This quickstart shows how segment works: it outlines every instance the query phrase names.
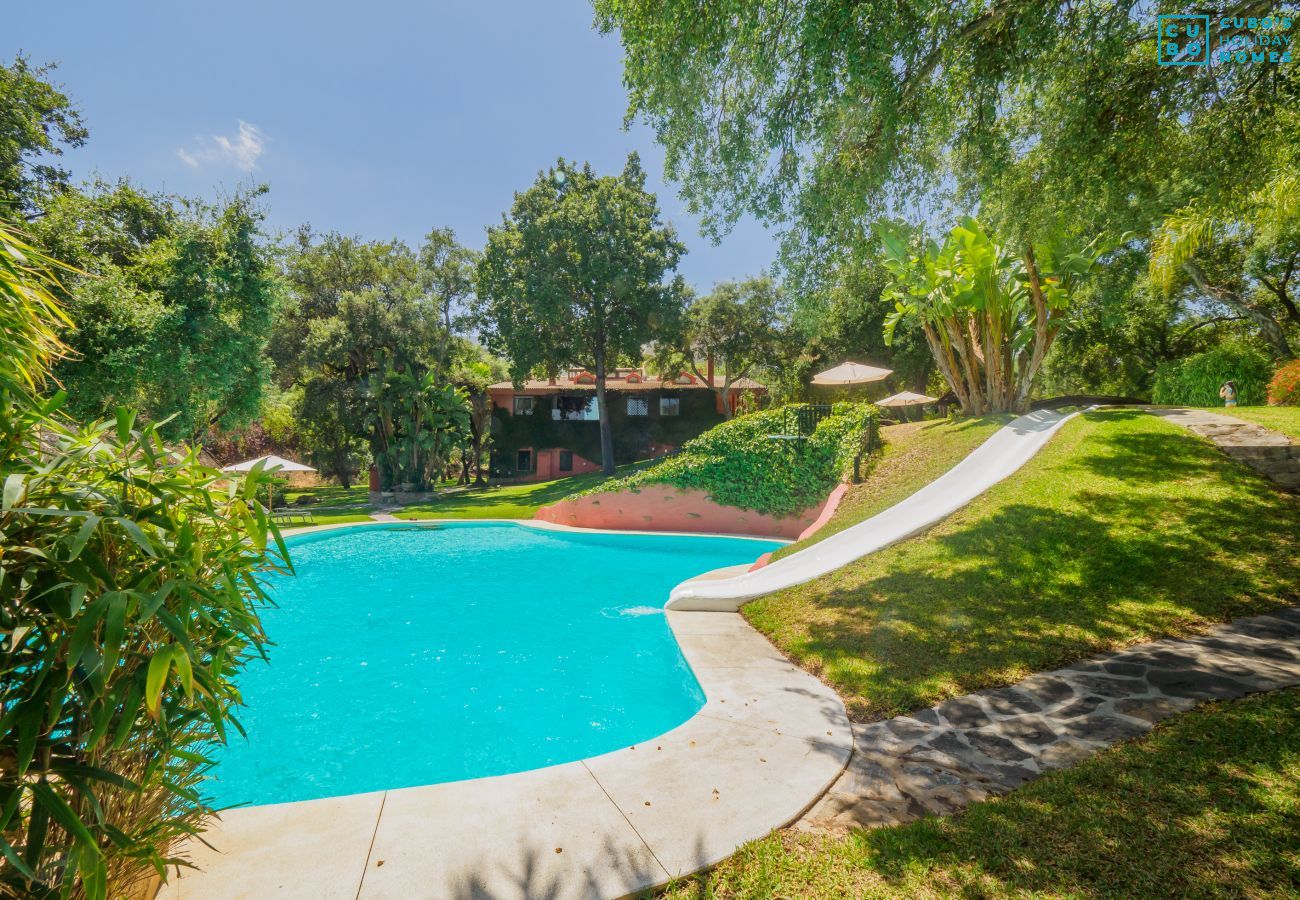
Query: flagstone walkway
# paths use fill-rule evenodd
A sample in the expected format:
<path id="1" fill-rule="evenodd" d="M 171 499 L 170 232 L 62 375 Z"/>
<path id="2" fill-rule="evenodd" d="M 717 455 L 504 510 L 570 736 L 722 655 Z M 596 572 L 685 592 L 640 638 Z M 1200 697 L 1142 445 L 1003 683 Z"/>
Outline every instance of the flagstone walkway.
<path id="1" fill-rule="evenodd" d="M 924 816 L 948 814 L 975 802 L 1008 792 L 1052 770 L 1067 767 L 1109 745 L 1145 733 L 1159 720 L 1207 701 L 1238 698 L 1251 693 L 1300 684 L 1300 607 L 1238 620 L 1191 639 L 1158 641 L 1027 678 L 1015 686 L 958 697 L 911 716 L 853 726 L 855 752 L 845 772 L 794 828 L 803 831 L 842 834 L 855 827 L 873 827 L 905 823 Z"/>
<path id="2" fill-rule="evenodd" d="M 1227 455 L 1244 463 L 1288 491 L 1300 492 L 1300 443 L 1294 442 L 1286 435 L 1271 429 L 1224 414 L 1202 410 L 1182 408 L 1149 408 L 1149 412 L 1176 423 L 1209 440 Z"/>

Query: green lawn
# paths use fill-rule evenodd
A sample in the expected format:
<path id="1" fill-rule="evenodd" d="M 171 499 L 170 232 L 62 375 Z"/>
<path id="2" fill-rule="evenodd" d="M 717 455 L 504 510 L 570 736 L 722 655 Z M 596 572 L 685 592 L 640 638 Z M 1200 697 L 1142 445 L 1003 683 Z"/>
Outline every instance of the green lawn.
<path id="1" fill-rule="evenodd" d="M 295 489 L 291 488 L 286 491 L 287 511 L 310 513 L 314 518 L 316 525 L 322 525 L 369 521 L 369 513 L 374 511 L 375 507 L 369 503 L 368 487 L 365 483 L 346 488 L 336 485 L 323 485 L 309 488 Z M 304 497 L 309 498 L 315 502 L 303 504 L 295 502 Z"/>
<path id="2" fill-rule="evenodd" d="M 1300 441 L 1300 407 L 1266 406 L 1253 406 L 1229 409 L 1217 408 L 1210 410 L 1253 422 L 1265 427 L 1276 430 L 1288 435 L 1294 440 Z"/>
<path id="3" fill-rule="evenodd" d="M 1055 772 L 1003 798 L 974 805 L 962 814 L 859 833 L 840 840 L 779 833 L 748 845 L 711 872 L 667 890 L 669 898 L 982 897 L 1293 897 L 1300 893 L 1300 688 L 1210 706 L 1170 719 L 1144 738 L 1107 750 L 1072 769 Z"/>
<path id="4" fill-rule="evenodd" d="M 291 487 L 286 490 L 286 497 L 290 506 L 296 506 L 295 501 L 304 497 L 312 499 L 311 508 L 365 506 L 369 504 L 368 484 L 362 483 L 347 488 L 337 485 L 324 485 L 313 487 L 296 489 Z"/>
<path id="5" fill-rule="evenodd" d="M 1093 653 L 1163 636 L 1193 633 L 1217 621 L 1300 602 L 1300 501 L 1275 491 L 1261 478 L 1176 425 L 1142 412 L 1117 410 L 1083 414 L 1067 425 L 1026 467 L 923 535 L 883 550 L 816 581 L 753 601 L 742 612 L 787 654 L 836 688 L 857 721 L 891 716 L 985 687 L 1006 684 Z"/>
<path id="6" fill-rule="evenodd" d="M 598 472 L 547 482 L 487 487 L 451 493 L 435 501 L 405 507 L 393 515 L 405 519 L 444 518 L 509 518 L 528 519 L 534 516 L 538 508 L 561 500 L 573 493 L 588 489 L 604 481 L 606 477 Z M 618 467 L 614 478 L 622 477 L 643 467 L 649 463 L 636 463 Z"/>
<path id="7" fill-rule="evenodd" d="M 371 516 L 365 511 L 354 511 L 329 509 L 321 510 L 308 507 L 305 511 L 312 513 L 315 525 L 343 524 L 341 523 L 372 521 Z"/>
<path id="8" fill-rule="evenodd" d="M 882 429 L 883 451 L 862 482 L 849 488 L 829 522 L 812 537 L 776 551 L 774 559 L 804 548 L 893 506 L 948 471 L 1013 417 L 1008 415 L 950 421 L 944 420 L 893 425 Z"/>

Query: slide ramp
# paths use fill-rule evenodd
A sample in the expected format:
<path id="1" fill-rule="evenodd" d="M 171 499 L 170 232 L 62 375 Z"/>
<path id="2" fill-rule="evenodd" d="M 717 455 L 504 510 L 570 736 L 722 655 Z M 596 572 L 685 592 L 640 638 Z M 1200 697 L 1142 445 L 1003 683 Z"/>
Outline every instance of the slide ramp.
<path id="1" fill-rule="evenodd" d="M 1020 417 L 1003 427 L 952 469 L 906 499 L 868 519 L 796 553 L 755 570 L 727 578 L 704 578 L 688 580 L 674 588 L 665 607 L 672 610 L 735 611 L 748 600 L 818 578 L 862 557 L 929 528 L 1023 466 L 1047 443 L 1060 427 L 1077 413 L 1066 415 L 1042 409 Z"/>

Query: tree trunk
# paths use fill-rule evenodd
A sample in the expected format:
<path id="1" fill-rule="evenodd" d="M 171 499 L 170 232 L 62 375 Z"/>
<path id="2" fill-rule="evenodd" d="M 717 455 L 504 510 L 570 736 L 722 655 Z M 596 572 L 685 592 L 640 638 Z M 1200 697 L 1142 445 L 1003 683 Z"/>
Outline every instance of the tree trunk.
<path id="1" fill-rule="evenodd" d="M 969 406 L 969 393 L 960 377 L 956 362 L 949 348 L 944 345 L 940 336 L 929 322 L 923 322 L 922 327 L 925 338 L 930 348 L 932 356 L 940 372 L 958 398 L 960 404 L 965 411 Z"/>
<path id="2" fill-rule="evenodd" d="M 1029 282 L 1031 299 L 1035 310 L 1034 327 L 1034 340 L 1032 351 L 1027 360 L 1023 360 L 1012 410 L 1018 413 L 1027 411 L 1032 384 L 1055 335 L 1050 322 L 1050 315 L 1042 290 L 1040 276 L 1032 246 L 1027 244 L 1024 252 L 1023 259 Z"/>
<path id="3" fill-rule="evenodd" d="M 1263 338 L 1269 345 L 1275 357 L 1282 359 L 1291 359 L 1293 355 L 1284 331 L 1275 318 L 1266 311 L 1249 304 L 1231 291 L 1211 285 L 1202 269 L 1194 262 L 1185 262 L 1183 267 L 1199 291 L 1207 297 L 1221 303 L 1257 325 Z"/>
<path id="4" fill-rule="evenodd" d="M 717 398 L 718 405 L 721 409 L 724 420 L 730 420 L 734 417 L 729 401 L 729 385 L 725 384 L 721 387 L 714 387 L 713 390 Z"/>
<path id="5" fill-rule="evenodd" d="M 600 435 L 602 459 L 602 472 L 607 476 L 613 475 L 615 470 L 612 431 L 606 399 L 606 368 L 603 348 L 597 348 L 596 359 L 596 391 L 598 406 Z"/>

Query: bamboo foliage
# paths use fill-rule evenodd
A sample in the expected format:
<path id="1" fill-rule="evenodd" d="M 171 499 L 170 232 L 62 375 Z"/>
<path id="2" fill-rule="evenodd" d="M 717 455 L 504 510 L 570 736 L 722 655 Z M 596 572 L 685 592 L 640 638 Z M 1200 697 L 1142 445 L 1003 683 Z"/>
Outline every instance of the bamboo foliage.
<path id="1" fill-rule="evenodd" d="M 255 498 L 262 473 L 231 484 L 200 463 L 196 450 L 173 450 L 163 443 L 154 424 L 139 424 L 129 411 L 82 428 L 59 415 L 63 395 L 42 396 L 51 362 L 62 350 L 57 331 L 67 324 L 51 292 L 51 263 L 0 224 L 0 315 L 5 345 L 0 370 L 0 484 L 0 855 L 0 896 L 125 897 L 154 872 L 162 876 L 180 839 L 198 831 L 210 809 L 201 794 L 209 747 L 239 727 L 233 716 L 241 700 L 233 676 L 266 644 L 256 611 L 266 600 L 259 573 L 288 564 L 283 544 Z"/>
<path id="2" fill-rule="evenodd" d="M 1059 237 L 1015 249 L 999 242 L 974 219 L 964 218 L 941 243 L 931 240 L 918 248 L 916 238 L 908 229 L 884 221 L 874 226 L 883 246 L 883 260 L 894 281 L 883 297 L 895 305 L 885 322 L 885 337 L 890 344 L 900 322 L 918 321 L 938 368 L 968 414 L 1027 409 L 1035 377 L 1062 324 L 1079 281 L 1093 269 L 1100 255 L 1097 239 L 1086 245 Z"/>

